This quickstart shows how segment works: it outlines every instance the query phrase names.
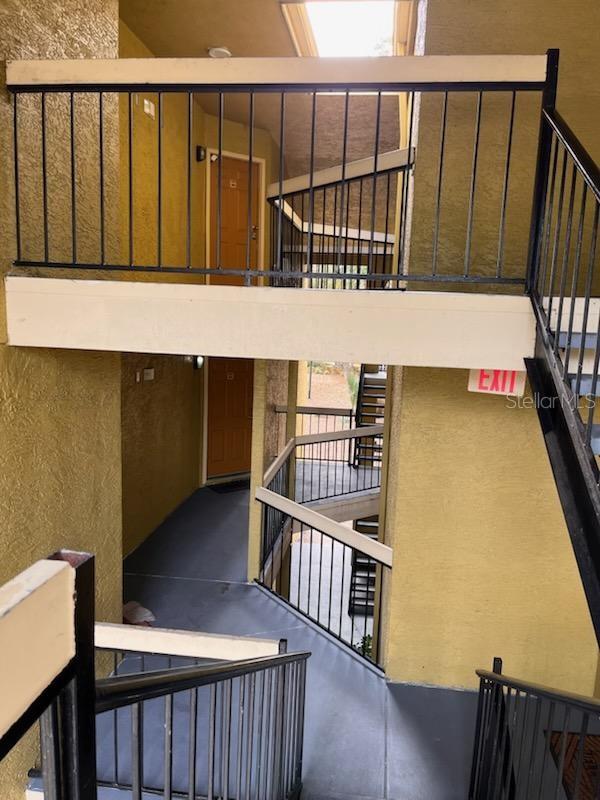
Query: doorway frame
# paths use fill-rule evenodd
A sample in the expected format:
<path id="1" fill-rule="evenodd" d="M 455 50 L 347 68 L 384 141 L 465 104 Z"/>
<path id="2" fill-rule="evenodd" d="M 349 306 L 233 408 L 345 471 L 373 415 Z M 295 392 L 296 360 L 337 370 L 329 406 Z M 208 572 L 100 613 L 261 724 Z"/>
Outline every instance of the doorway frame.
<path id="1" fill-rule="evenodd" d="M 259 224 L 258 257 L 257 270 L 264 270 L 265 260 L 265 248 L 266 194 L 266 158 L 253 155 L 252 162 L 258 164 L 259 170 Z M 211 171 L 213 163 L 211 156 L 219 154 L 219 148 L 209 146 L 206 150 L 206 158 L 207 164 L 205 193 L 206 191 L 206 213 L 205 264 L 210 266 L 211 230 Z M 221 150 L 222 156 L 246 162 L 249 162 L 249 155 L 227 150 Z M 210 284 L 211 275 L 206 275 L 206 283 Z"/>

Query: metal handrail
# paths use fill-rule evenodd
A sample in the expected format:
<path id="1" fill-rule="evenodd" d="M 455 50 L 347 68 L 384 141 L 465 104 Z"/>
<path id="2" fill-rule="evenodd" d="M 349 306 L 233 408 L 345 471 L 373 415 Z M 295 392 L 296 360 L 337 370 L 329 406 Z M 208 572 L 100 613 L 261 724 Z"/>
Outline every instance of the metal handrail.
<path id="1" fill-rule="evenodd" d="M 529 682 L 502 674 L 480 669 L 475 671 L 478 677 L 495 684 L 537 696 L 548 700 L 561 702 L 585 711 L 600 714 L 600 700 L 573 693 L 563 692 L 544 685 Z"/>
<path id="2" fill-rule="evenodd" d="M 290 663 L 304 661 L 310 657 L 311 652 L 300 652 L 200 666 L 179 667 L 100 679 L 96 681 L 96 714 L 179 692 L 228 680 L 258 672 L 274 667 L 280 667 Z"/>
<path id="3" fill-rule="evenodd" d="M 299 446 L 322 442 L 341 441 L 348 439 L 366 438 L 383 434 L 384 430 L 383 424 L 375 424 L 377 425 L 366 426 L 338 431 L 332 431 L 320 433 L 307 434 L 291 437 L 287 442 L 283 449 L 265 472 L 263 478 L 263 486 L 267 486 L 294 449 Z"/>
<path id="4" fill-rule="evenodd" d="M 551 127 L 575 163 L 580 173 L 596 196 L 600 201 L 600 168 L 576 135 L 561 115 L 554 109 L 544 109 L 542 113 L 545 119 Z"/>

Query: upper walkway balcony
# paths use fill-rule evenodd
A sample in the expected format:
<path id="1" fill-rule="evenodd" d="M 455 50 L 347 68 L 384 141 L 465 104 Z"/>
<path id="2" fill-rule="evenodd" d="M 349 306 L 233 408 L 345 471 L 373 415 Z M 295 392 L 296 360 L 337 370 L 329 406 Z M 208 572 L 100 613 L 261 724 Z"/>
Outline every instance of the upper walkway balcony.
<path id="1" fill-rule="evenodd" d="M 529 287 L 539 208 L 539 108 L 552 103 L 556 84 L 556 57 L 539 56 L 406 57 L 371 59 L 154 59 L 15 62 L 8 65 L 8 84 L 14 96 L 15 261 L 7 286 L 9 337 L 12 344 L 283 358 L 327 358 L 437 366 L 517 368 L 533 353 L 534 318 L 523 288 Z M 305 337 L 308 327 L 319 328 L 321 337 Z M 295 292 L 291 289 L 321 289 L 325 292 Z"/>

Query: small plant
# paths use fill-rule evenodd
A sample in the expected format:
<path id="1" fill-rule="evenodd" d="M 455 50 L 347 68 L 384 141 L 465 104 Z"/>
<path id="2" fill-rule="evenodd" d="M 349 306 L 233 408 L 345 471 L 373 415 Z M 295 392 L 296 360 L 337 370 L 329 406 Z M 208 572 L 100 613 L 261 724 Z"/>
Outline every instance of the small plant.
<path id="1" fill-rule="evenodd" d="M 362 655 L 370 659 L 372 659 L 373 640 L 371 635 L 367 634 L 361 638 L 360 643 L 354 644 L 354 648 Z"/>

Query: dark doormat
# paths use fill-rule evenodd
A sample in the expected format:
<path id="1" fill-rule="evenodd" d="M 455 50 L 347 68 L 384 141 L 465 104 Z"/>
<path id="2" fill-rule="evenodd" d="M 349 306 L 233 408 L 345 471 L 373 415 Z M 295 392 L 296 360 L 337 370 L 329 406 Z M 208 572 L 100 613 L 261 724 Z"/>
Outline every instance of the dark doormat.
<path id="1" fill-rule="evenodd" d="M 224 494 L 249 489 L 250 485 L 250 479 L 248 478 L 241 479 L 226 483 L 216 484 L 209 487 L 211 490 L 219 494 Z"/>
<path id="2" fill-rule="evenodd" d="M 579 790 L 575 796 L 580 742 L 580 733 L 567 733 L 563 777 L 563 785 L 567 799 L 573 800 L 598 800 L 600 787 L 600 734 L 586 734 L 583 749 L 583 759 Z M 560 761 L 563 744 L 562 731 L 553 731 L 550 737 L 551 749 L 554 760 L 558 768 Z"/>

